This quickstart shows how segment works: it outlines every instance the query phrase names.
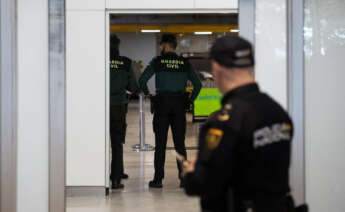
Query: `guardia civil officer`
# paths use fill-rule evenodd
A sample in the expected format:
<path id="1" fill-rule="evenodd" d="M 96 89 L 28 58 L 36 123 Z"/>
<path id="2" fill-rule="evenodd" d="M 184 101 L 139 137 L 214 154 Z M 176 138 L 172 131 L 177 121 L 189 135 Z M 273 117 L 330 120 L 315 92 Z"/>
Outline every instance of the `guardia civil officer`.
<path id="1" fill-rule="evenodd" d="M 147 83 L 150 78 L 155 74 L 156 88 L 157 95 L 153 98 L 154 106 L 154 112 L 153 125 L 155 136 L 155 149 L 154 164 L 155 170 L 154 179 L 150 181 L 149 186 L 155 188 L 161 188 L 164 175 L 165 153 L 169 126 L 171 126 L 174 145 L 177 152 L 186 157 L 185 141 L 186 125 L 186 110 L 199 94 L 201 87 L 201 83 L 191 64 L 185 58 L 178 56 L 175 52 L 177 45 L 177 41 L 175 35 L 171 34 L 164 34 L 161 38 L 161 56 L 155 57 L 146 68 L 139 80 L 140 86 L 147 96 L 149 93 Z M 193 85 L 193 91 L 191 97 L 186 97 L 186 86 L 189 79 Z M 180 176 L 182 169 L 178 163 L 179 175 Z"/>
<path id="2" fill-rule="evenodd" d="M 186 164 L 185 171 L 185 190 L 187 194 L 200 196 L 202 211 L 223 212 L 228 211 L 245 212 L 249 211 L 256 212 L 286 212 L 292 210 L 292 202 L 289 194 L 290 190 L 289 183 L 289 170 L 292 138 L 293 134 L 293 124 L 287 112 L 274 100 L 266 94 L 261 92 L 258 85 L 254 79 L 254 66 L 253 51 L 250 43 L 240 37 L 227 36 L 217 39 L 210 51 L 213 73 L 216 84 L 223 96 L 221 109 L 211 115 L 201 130 L 199 140 L 199 150 L 197 160 Z"/>
<path id="3" fill-rule="evenodd" d="M 126 129 L 127 126 L 126 121 L 127 106 L 128 100 L 127 95 L 136 91 L 138 87 L 132 66 L 132 62 L 129 58 L 125 57 L 119 55 L 119 49 L 120 41 L 118 37 L 113 33 L 110 38 L 111 45 L 110 54 L 110 124 L 110 131 L 112 152 L 111 173 L 112 188 L 115 189 L 123 188 L 124 186 L 121 182 L 121 178 L 128 178 L 128 175 L 124 173 L 123 156 L 123 144 L 125 143 Z"/>

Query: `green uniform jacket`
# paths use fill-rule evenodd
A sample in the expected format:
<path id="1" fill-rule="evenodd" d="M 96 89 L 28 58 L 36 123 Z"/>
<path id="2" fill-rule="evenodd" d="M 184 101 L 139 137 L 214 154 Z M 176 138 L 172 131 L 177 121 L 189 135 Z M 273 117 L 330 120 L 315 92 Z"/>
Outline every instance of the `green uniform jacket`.
<path id="1" fill-rule="evenodd" d="M 199 79 L 192 66 L 187 59 L 179 56 L 175 53 L 166 53 L 161 56 L 155 57 L 146 68 L 142 75 L 140 76 L 139 83 L 141 88 L 146 95 L 149 93 L 147 85 L 147 82 L 155 73 L 156 77 L 156 93 L 169 92 L 186 92 L 187 81 L 190 80 L 193 85 L 193 91 L 191 96 L 191 100 L 194 101 L 197 97 L 200 91 L 202 85 Z"/>
<path id="2" fill-rule="evenodd" d="M 121 56 L 113 56 L 115 57 L 111 57 L 110 64 L 110 105 L 116 105 L 125 104 L 128 102 L 127 97 L 126 90 L 130 91 L 131 92 L 135 92 L 138 88 L 134 73 L 132 66 L 132 62 L 129 58 Z"/>

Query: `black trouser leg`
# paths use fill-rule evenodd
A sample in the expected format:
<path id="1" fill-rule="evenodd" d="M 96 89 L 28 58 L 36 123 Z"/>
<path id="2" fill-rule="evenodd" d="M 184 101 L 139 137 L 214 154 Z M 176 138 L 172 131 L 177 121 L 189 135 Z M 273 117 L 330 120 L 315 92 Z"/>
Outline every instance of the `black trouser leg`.
<path id="1" fill-rule="evenodd" d="M 118 183 L 121 179 L 123 171 L 123 144 L 125 140 L 126 126 L 126 110 L 125 105 L 114 105 L 116 106 L 111 106 L 110 113 L 110 125 L 111 143 L 112 151 L 111 174 L 111 179 L 113 182 L 118 181 Z"/>
<path id="2" fill-rule="evenodd" d="M 120 169 L 119 173 L 120 171 L 120 175 L 121 179 L 123 174 L 124 174 L 124 166 L 123 151 L 123 143 L 122 146 L 121 150 L 122 150 L 120 161 L 120 166 L 119 171 Z"/>
<path id="3" fill-rule="evenodd" d="M 185 145 L 186 122 L 186 116 L 184 111 L 184 107 L 183 109 L 176 112 L 171 118 L 171 126 L 173 138 L 174 146 L 177 153 L 184 156 L 186 160 L 187 159 L 187 155 Z M 182 171 L 182 167 L 183 168 L 179 162 L 177 162 L 178 169 L 179 173 L 179 178 L 181 178 Z"/>
<path id="4" fill-rule="evenodd" d="M 122 157 L 120 159 L 121 161 L 120 168 L 121 178 L 124 173 L 124 165 L 123 150 L 123 145 L 122 147 L 122 155 L 121 153 Z M 126 111 L 125 118 L 125 124 L 124 131 L 123 140 L 123 144 L 125 144 L 126 131 L 127 127 L 126 120 L 126 116 L 127 112 Z"/>
<path id="5" fill-rule="evenodd" d="M 156 180 L 160 180 L 164 178 L 164 173 L 165 155 L 166 151 L 167 139 L 169 124 L 169 118 L 167 114 L 163 114 L 155 113 L 154 116 L 153 121 L 153 125 L 155 136 L 155 147 L 154 162 L 155 172 L 154 179 Z"/>
<path id="6" fill-rule="evenodd" d="M 113 143 L 112 146 L 112 153 L 111 172 L 111 180 L 114 182 L 119 182 L 121 181 L 122 173 L 121 166 L 122 168 L 122 162 L 121 158 L 123 158 L 123 144 L 121 143 Z"/>

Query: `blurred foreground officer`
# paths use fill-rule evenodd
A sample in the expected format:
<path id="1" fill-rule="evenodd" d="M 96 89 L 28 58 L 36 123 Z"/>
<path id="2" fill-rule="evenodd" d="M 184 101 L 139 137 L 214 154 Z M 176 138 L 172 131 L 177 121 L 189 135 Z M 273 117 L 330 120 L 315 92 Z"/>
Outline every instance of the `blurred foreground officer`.
<path id="1" fill-rule="evenodd" d="M 212 114 L 202 128 L 200 133 L 198 158 L 195 162 L 185 163 L 185 189 L 187 194 L 200 196 L 203 211 L 222 212 L 228 211 L 243 212 L 290 212 L 292 208 L 292 200 L 289 194 L 289 171 L 291 147 L 291 141 L 293 134 L 293 126 L 288 114 L 279 104 L 266 94 L 262 93 L 254 80 L 254 62 L 251 44 L 245 40 L 234 36 L 226 36 L 216 40 L 210 52 L 214 77 L 218 88 L 223 95 L 222 109 Z"/>
<path id="2" fill-rule="evenodd" d="M 111 45 L 110 54 L 110 130 L 112 153 L 111 173 L 112 189 L 124 188 L 124 185 L 120 183 L 122 178 L 128 178 L 128 175 L 124 174 L 123 155 L 123 145 L 125 142 L 126 131 L 127 123 L 126 125 L 127 102 L 128 104 L 127 93 L 135 92 L 138 88 L 132 67 L 132 61 L 128 58 L 119 55 L 119 47 L 120 41 L 116 35 L 112 34 L 110 38 Z"/>
<path id="3" fill-rule="evenodd" d="M 173 136 L 173 140 L 176 151 L 180 154 L 186 157 L 185 141 L 186 125 L 186 110 L 197 97 L 201 88 L 201 83 L 190 63 L 185 58 L 178 56 L 175 52 L 177 45 L 177 41 L 175 35 L 171 34 L 164 34 L 161 39 L 161 46 L 162 52 L 161 56 L 155 57 L 151 62 L 139 79 L 140 86 L 147 96 L 149 93 L 147 85 L 148 80 L 155 74 L 156 76 L 156 91 L 157 95 L 153 97 L 154 111 L 153 125 L 155 136 L 155 156 L 154 161 L 155 171 L 154 178 L 149 184 L 150 187 L 157 188 L 161 188 L 164 175 L 165 153 L 169 126 L 171 126 Z M 190 99 L 186 94 L 187 79 L 191 81 L 194 87 Z M 181 178 L 182 167 L 178 163 L 179 175 Z"/>

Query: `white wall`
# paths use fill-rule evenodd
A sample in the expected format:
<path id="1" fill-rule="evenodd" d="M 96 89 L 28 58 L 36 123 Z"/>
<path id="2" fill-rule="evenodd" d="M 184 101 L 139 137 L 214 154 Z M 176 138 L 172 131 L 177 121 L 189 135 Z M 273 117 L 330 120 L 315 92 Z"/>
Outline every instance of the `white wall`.
<path id="1" fill-rule="evenodd" d="M 286 0 L 255 0 L 256 8 L 255 39 L 256 61 L 256 78 L 260 85 L 262 90 L 270 95 L 280 103 L 283 107 L 287 108 L 287 82 L 286 35 L 287 22 L 286 13 Z"/>
<path id="2" fill-rule="evenodd" d="M 237 5 L 238 1 L 236 0 L 215 0 L 211 1 L 207 0 L 195 0 L 195 8 L 204 8 L 208 9 L 213 8 L 222 8 L 220 9 L 227 8 L 237 8 Z"/>
<path id="3" fill-rule="evenodd" d="M 18 23 L 17 21 L 18 49 L 18 129 L 17 175 L 17 212 L 24 212 L 31 211 L 40 212 L 48 212 L 48 117 L 48 5 L 48 1 L 44 0 L 34 0 L 30 1 L 24 0 L 18 0 L 17 5 Z"/>
<path id="4" fill-rule="evenodd" d="M 124 1 L 112 0 L 107 0 L 107 8 L 116 9 L 192 9 L 194 6 L 194 0 L 178 0 L 172 1 L 152 0 L 148 0 L 142 1 L 144 0 L 128 0 Z"/>
<path id="5" fill-rule="evenodd" d="M 105 8 L 105 0 L 66 0 L 66 10 L 84 10 L 82 11 L 89 10 L 104 10 Z"/>
<path id="6" fill-rule="evenodd" d="M 129 0 L 125 1 L 111 0 L 107 0 L 106 5 L 107 9 L 236 9 L 238 6 L 238 0 L 215 0 L 211 1 L 207 0 L 177 0 L 173 1 L 151 0 L 144 0 L 146 1 L 138 0 Z"/>
<path id="7" fill-rule="evenodd" d="M 105 12 L 84 10 L 80 11 L 71 11 L 67 10 L 66 41 L 66 51 L 67 65 L 66 69 L 67 91 L 67 173 L 67 186 L 105 186 L 105 95 Z"/>
<path id="8" fill-rule="evenodd" d="M 345 107 L 345 89 L 344 85 L 345 73 L 344 69 L 345 65 L 344 57 L 345 53 L 345 2 L 341 0 L 317 1 L 319 0 L 306 0 L 305 17 L 305 74 L 306 80 L 305 84 L 306 108 L 306 196 L 312 212 L 340 212 L 345 211 L 345 185 L 344 181 L 345 177 L 345 117 L 344 113 Z"/>

